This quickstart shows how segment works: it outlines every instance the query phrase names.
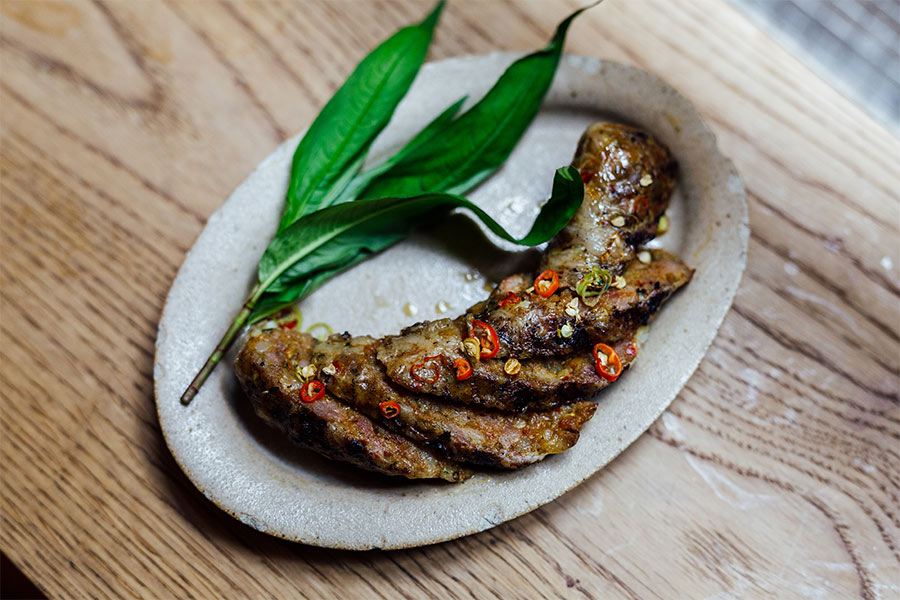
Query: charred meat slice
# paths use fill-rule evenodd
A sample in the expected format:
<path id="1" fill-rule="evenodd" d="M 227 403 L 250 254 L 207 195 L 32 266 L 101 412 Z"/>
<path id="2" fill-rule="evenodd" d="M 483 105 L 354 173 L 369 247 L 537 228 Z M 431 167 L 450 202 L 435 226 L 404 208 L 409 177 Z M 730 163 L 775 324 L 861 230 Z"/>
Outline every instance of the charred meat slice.
<path id="1" fill-rule="evenodd" d="M 638 327 L 646 323 L 664 301 L 691 279 L 694 272 L 675 256 L 664 250 L 647 251 L 651 262 L 645 264 L 639 260 L 632 260 L 620 277 L 625 280 L 622 288 L 611 286 L 593 308 L 580 301 L 574 289 L 566 288 L 547 298 L 525 293 L 525 288 L 533 284 L 517 276 L 500 283 L 488 300 L 470 309 L 475 318 L 491 324 L 499 337 L 502 356 L 510 355 L 522 358 L 556 356 L 589 349 L 597 340 L 612 343 L 631 335 Z M 499 305 L 510 291 L 527 300 L 527 304 L 522 303 Z M 571 328 L 571 335 L 563 336 L 559 333 L 566 324 Z"/>
<path id="2" fill-rule="evenodd" d="M 467 357 L 464 353 L 448 344 L 446 353 L 431 361 L 429 365 L 436 377 L 422 378 L 412 367 L 423 362 L 425 356 L 434 356 L 431 346 L 417 347 L 414 338 L 408 336 L 404 345 L 378 345 L 377 354 L 379 361 L 383 364 L 390 379 L 411 391 L 436 395 L 454 401 L 509 411 L 544 410 L 592 397 L 609 383 L 597 374 L 594 358 L 589 351 L 565 357 L 552 357 L 520 361 L 519 373 L 512 375 L 506 372 L 504 359 L 482 360 L 472 365 L 472 377 L 461 381 L 457 379 L 453 364 L 456 359 Z M 638 351 L 629 337 L 618 342 L 614 347 L 622 360 L 623 368 L 628 366 Z"/>
<path id="3" fill-rule="evenodd" d="M 360 412 L 385 426 L 429 447 L 454 460 L 483 465 L 510 468 L 517 468 L 542 460 L 546 455 L 562 452 L 574 445 L 583 426 L 596 411 L 596 403 L 579 402 L 563 405 L 559 409 L 521 414 L 513 414 L 476 407 L 465 407 L 430 396 L 412 393 L 391 382 L 382 366 L 375 358 L 375 339 L 338 334 L 312 347 L 312 360 L 319 370 L 318 377 L 325 382 L 329 391 Z M 391 401 L 398 403 L 399 413 L 391 418 L 382 417 L 379 405 Z M 270 335 L 282 335 L 275 331 Z"/>
<path id="4" fill-rule="evenodd" d="M 666 147 L 641 130 L 628 126 L 603 122 L 591 125 L 581 137 L 572 164 L 580 171 L 585 182 L 585 198 L 580 208 L 568 225 L 551 241 L 544 255 L 540 270 L 553 269 L 560 275 L 560 286 L 574 287 L 580 278 L 595 265 L 620 273 L 623 265 L 634 257 L 635 248 L 655 236 L 659 218 L 665 211 L 675 184 L 677 164 Z"/>
<path id="5" fill-rule="evenodd" d="M 405 437 L 387 430 L 327 393 L 321 398 L 309 403 L 302 401 L 300 392 L 303 382 L 295 373 L 297 361 L 310 352 L 313 339 L 292 331 L 281 331 L 277 336 L 261 335 L 249 338 L 235 361 L 235 371 L 258 416 L 271 425 L 283 431 L 294 443 L 333 459 L 345 461 L 367 470 L 410 478 L 438 478 L 453 482 L 465 480 L 471 473 L 456 463 L 439 457 L 432 451 L 421 447 Z"/>
<path id="6" fill-rule="evenodd" d="M 621 289 L 611 287 L 594 307 L 588 307 L 568 288 L 547 298 L 525 293 L 525 286 L 531 284 L 523 276 L 514 276 L 502 282 L 487 301 L 475 306 L 469 314 L 457 318 L 418 323 L 405 329 L 398 336 L 387 336 L 376 342 L 378 360 L 384 364 L 390 378 L 409 390 L 433 394 L 463 402 L 510 410 L 533 409 L 589 397 L 605 382 L 594 373 L 590 353 L 593 343 L 600 341 L 625 348 L 637 327 L 647 322 L 665 299 L 690 280 L 692 271 L 667 251 L 654 250 L 649 265 L 634 259 L 623 275 L 627 283 Z M 459 347 L 470 332 L 469 320 L 476 318 L 492 326 L 500 339 L 499 350 L 495 358 L 478 362 L 473 367 L 473 378 L 456 382 L 450 367 L 456 358 L 469 358 Z M 434 383 L 419 377 L 410 368 L 438 355 L 445 364 L 440 376 Z M 522 366 L 519 375 L 507 376 L 503 367 L 509 356 L 519 359 Z M 497 305 L 510 291 L 526 299 L 516 304 Z"/>

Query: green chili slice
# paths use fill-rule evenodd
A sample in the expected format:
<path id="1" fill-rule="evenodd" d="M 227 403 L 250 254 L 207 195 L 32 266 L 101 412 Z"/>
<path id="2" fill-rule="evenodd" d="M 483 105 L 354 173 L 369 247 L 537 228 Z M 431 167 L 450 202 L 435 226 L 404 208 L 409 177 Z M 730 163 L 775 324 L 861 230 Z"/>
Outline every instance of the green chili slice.
<path id="1" fill-rule="evenodd" d="M 613 279 L 610 273 L 606 270 L 595 265 L 587 275 L 576 284 L 576 292 L 579 296 L 584 304 L 590 307 L 594 307 L 599 301 L 601 296 L 609 287 Z"/>

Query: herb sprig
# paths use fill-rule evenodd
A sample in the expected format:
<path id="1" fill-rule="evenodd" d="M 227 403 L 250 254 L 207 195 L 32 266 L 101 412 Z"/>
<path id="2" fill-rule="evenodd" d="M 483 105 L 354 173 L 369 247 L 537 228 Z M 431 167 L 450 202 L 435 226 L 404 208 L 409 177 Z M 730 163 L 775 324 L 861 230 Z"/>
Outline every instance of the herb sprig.
<path id="1" fill-rule="evenodd" d="M 366 56 L 320 112 L 299 144 L 294 154 L 284 211 L 279 227 L 279 233 L 304 215 L 330 205 L 343 190 L 361 166 L 373 141 L 388 123 L 397 106 L 407 92 L 424 61 L 436 24 L 445 4 L 442 0 L 419 25 L 404 27 Z"/>
<path id="2" fill-rule="evenodd" d="M 458 99 L 393 156 L 366 171 L 360 171 L 371 144 L 388 123 L 420 69 L 444 5 L 442 0 L 421 23 L 401 29 L 364 58 L 310 126 L 294 154 L 284 210 L 277 233 L 260 260 L 257 280 L 237 316 L 182 396 L 181 404 L 188 405 L 244 326 L 289 306 L 339 273 L 408 236 L 413 229 L 459 207 L 473 212 L 493 233 L 510 242 L 531 246 L 547 241 L 567 223 L 581 204 L 584 186 L 576 169 L 567 166 L 556 171 L 551 197 L 542 208 L 529 233 L 516 239 L 481 209 L 461 196 L 502 165 L 536 114 L 556 72 L 569 25 L 586 7 L 575 12 L 560 24 L 548 46 L 514 62 L 481 100 L 457 117 L 466 98 Z"/>

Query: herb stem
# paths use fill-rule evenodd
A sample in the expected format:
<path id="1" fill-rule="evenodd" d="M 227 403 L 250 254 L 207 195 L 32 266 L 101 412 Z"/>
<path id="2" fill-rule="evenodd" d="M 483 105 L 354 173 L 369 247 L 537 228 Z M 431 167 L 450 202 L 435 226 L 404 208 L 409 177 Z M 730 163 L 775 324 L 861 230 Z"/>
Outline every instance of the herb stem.
<path id="1" fill-rule="evenodd" d="M 185 406 L 189 405 L 218 363 L 234 342 L 238 334 L 247 321 L 254 306 L 261 296 L 266 286 L 258 282 L 250 292 L 240 311 L 209 357 L 180 398 L 181 404 Z"/>

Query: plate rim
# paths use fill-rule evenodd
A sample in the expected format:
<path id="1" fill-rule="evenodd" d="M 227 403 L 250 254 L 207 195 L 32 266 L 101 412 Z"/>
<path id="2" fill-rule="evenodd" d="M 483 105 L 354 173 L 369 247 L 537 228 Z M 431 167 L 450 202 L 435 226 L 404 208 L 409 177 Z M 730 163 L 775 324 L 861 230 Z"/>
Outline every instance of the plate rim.
<path id="1" fill-rule="evenodd" d="M 718 335 L 725 318 L 731 310 L 746 269 L 750 230 L 746 189 L 733 161 L 721 152 L 717 137 L 699 111 L 689 99 L 661 77 L 640 67 L 618 61 L 567 53 L 562 53 L 561 62 L 566 61 L 592 74 L 601 71 L 606 64 L 627 71 L 637 71 L 641 76 L 650 78 L 666 92 L 689 106 L 696 114 L 702 134 L 709 138 L 727 172 L 729 183 L 736 180 L 739 190 L 731 190 L 738 201 L 733 208 L 738 211 L 737 222 L 740 248 L 739 259 L 726 291 L 728 300 L 712 329 L 713 333 L 695 362 L 684 375 L 684 380 L 669 400 L 659 409 L 648 427 L 640 430 L 605 462 L 584 475 L 573 479 L 570 485 L 550 498 L 526 504 L 525 508 L 503 516 L 500 521 L 427 540 L 412 540 L 407 542 L 378 544 L 373 543 L 363 544 L 342 543 L 295 535 L 272 528 L 258 520 L 246 518 L 207 490 L 184 463 L 181 456 L 176 452 L 163 424 L 159 391 L 160 368 L 159 363 L 159 352 L 165 319 L 175 285 L 198 241 L 209 226 L 211 221 L 219 215 L 232 196 L 285 145 L 296 143 L 305 132 L 305 128 L 279 144 L 250 171 L 207 219 L 183 258 L 167 292 L 157 327 L 157 335 L 154 347 L 153 387 L 157 418 L 162 436 L 171 455 L 183 473 L 197 490 L 216 507 L 242 523 L 262 532 L 284 540 L 318 547 L 361 551 L 373 549 L 396 550 L 418 547 L 454 540 L 481 532 L 529 513 L 558 499 L 601 471 L 624 452 L 655 423 L 680 393 L 699 367 Z M 494 51 L 489 53 L 460 55 L 426 63 L 424 67 L 433 68 L 439 65 L 497 57 L 511 61 L 524 56 L 523 52 Z"/>

